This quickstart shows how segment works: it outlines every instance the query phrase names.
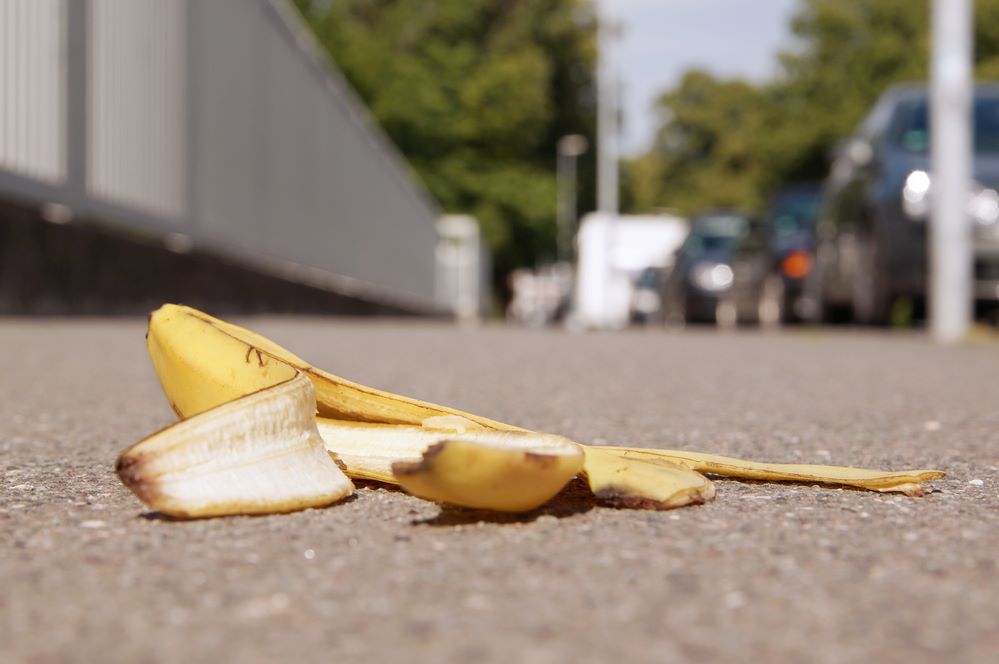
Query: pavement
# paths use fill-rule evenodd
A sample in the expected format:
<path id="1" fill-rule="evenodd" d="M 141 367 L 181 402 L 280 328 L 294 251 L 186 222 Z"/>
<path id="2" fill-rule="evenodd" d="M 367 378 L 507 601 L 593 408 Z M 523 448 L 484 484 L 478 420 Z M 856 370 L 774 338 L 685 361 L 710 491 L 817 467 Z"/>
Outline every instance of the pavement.
<path id="1" fill-rule="evenodd" d="M 500 327 L 458 328 L 438 323 L 294 318 L 242 319 L 323 368 L 363 382 L 587 442 L 694 449 L 765 460 L 901 468 L 936 467 L 948 472 L 924 498 L 812 486 L 718 481 L 715 502 L 666 512 L 620 510 L 598 505 L 578 482 L 538 511 L 520 517 L 441 507 L 376 483 L 361 484 L 355 498 L 333 507 L 284 515 L 176 522 L 150 513 L 119 482 L 111 469 L 118 451 L 173 420 L 144 352 L 144 319 L 0 320 L 0 343 L 6 350 L 0 380 L 0 662 L 218 662 L 222 661 L 605 662 L 765 661 L 770 662 L 994 662 L 999 660 L 999 401 L 999 342 L 987 339 L 955 348 L 935 347 L 922 335 L 805 330 L 779 334 L 645 331 L 577 335 Z"/>

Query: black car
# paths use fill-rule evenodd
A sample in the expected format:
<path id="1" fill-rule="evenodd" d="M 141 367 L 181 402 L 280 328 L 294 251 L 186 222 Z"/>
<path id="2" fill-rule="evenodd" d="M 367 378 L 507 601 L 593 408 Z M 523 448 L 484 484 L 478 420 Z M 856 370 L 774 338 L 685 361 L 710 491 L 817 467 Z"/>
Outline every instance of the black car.
<path id="1" fill-rule="evenodd" d="M 703 214 L 693 220 L 689 234 L 675 256 L 674 266 L 663 286 L 663 313 L 667 322 L 719 322 L 719 309 L 724 314 L 725 297 L 732 285 L 733 275 L 731 264 L 732 252 L 748 231 L 750 224 L 748 217 L 737 212 L 722 211 Z"/>
<path id="2" fill-rule="evenodd" d="M 816 313 L 828 317 L 838 311 L 849 312 L 858 323 L 889 323 L 895 303 L 904 298 L 917 307 L 925 300 L 927 289 L 927 223 L 933 186 L 928 153 L 930 144 L 927 88 L 906 84 L 887 91 L 836 157 L 825 186 L 826 195 L 817 228 L 818 244 L 816 268 L 808 281 L 809 292 L 817 301 Z M 999 97 L 999 85 L 979 85 L 974 93 L 974 186 L 969 199 L 969 223 L 974 223 L 974 295 L 979 306 L 994 307 L 999 301 Z"/>
<path id="3" fill-rule="evenodd" d="M 745 238 L 736 247 L 732 255 L 733 285 L 728 295 L 736 313 L 737 322 L 771 326 L 804 320 L 813 314 L 816 304 L 805 291 L 804 283 L 814 264 L 815 238 L 815 224 L 822 195 L 821 185 L 815 184 L 800 184 L 783 187 L 773 196 L 761 222 L 752 225 Z"/>

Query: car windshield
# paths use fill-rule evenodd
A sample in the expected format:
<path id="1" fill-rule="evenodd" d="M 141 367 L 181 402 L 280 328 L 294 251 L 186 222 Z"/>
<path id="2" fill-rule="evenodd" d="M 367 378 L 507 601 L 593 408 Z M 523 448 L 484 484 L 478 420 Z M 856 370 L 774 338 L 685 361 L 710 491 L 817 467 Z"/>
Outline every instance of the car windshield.
<path id="1" fill-rule="evenodd" d="M 702 217 L 696 220 L 684 246 L 685 252 L 691 255 L 696 255 L 707 252 L 727 251 L 733 247 L 745 233 L 748 227 L 747 219 L 738 215 L 711 215 L 713 216 Z"/>
<path id="2" fill-rule="evenodd" d="M 778 235 L 792 234 L 812 227 L 817 216 L 821 198 L 821 191 L 817 189 L 805 189 L 801 190 L 781 192 L 776 198 L 771 214 L 774 233 Z"/>
<path id="3" fill-rule="evenodd" d="M 922 154 L 928 152 L 930 140 L 929 132 L 928 103 L 926 98 L 905 100 L 900 104 L 892 134 L 893 140 L 899 145 L 911 152 Z M 976 153 L 985 154 L 999 153 L 999 97 L 992 96 L 986 97 L 978 96 L 974 102 L 974 147 Z"/>

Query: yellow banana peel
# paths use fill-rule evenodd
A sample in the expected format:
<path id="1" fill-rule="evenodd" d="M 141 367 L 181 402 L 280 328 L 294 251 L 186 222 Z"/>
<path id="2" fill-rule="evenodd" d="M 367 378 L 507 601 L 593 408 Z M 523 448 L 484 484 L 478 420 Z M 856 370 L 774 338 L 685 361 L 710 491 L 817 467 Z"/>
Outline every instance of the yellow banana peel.
<path id="1" fill-rule="evenodd" d="M 525 512 L 535 509 L 552 498 L 582 469 L 584 458 L 580 447 L 567 439 L 551 435 L 514 432 L 489 432 L 474 438 L 451 437 L 429 446 L 418 461 L 395 461 L 392 465 L 394 480 L 408 492 L 422 498 L 466 507 L 490 509 L 509 512 Z"/>
<path id="2" fill-rule="evenodd" d="M 585 446 L 584 475 L 591 490 L 598 499 L 615 506 L 630 508 L 667 509 L 705 502 L 714 498 L 715 492 L 714 484 L 705 476 L 682 465 L 659 459 L 630 458 L 603 447 Z"/>
<path id="3" fill-rule="evenodd" d="M 351 489 L 326 469 L 329 488 L 324 494 L 312 483 L 300 494 L 272 488 L 295 474 L 284 464 L 265 480 L 243 483 L 237 468 L 260 473 L 270 461 L 255 452 L 280 439 L 289 438 L 319 440 L 349 477 L 394 483 L 417 496 L 462 506 L 516 512 L 532 510 L 556 495 L 576 474 L 582 475 L 598 500 L 621 507 L 664 509 L 706 502 L 714 497 L 714 485 L 704 474 L 773 481 L 817 482 L 920 495 L 924 482 L 944 476 L 942 472 L 929 470 L 895 472 L 800 464 L 766 464 L 701 453 L 640 448 L 583 446 L 556 435 L 537 433 L 466 412 L 364 386 L 316 368 L 267 338 L 189 307 L 166 304 L 150 316 L 147 345 L 155 370 L 172 408 L 183 421 L 126 450 L 119 461 L 119 473 L 126 485 L 151 507 L 178 517 L 280 511 L 334 502 Z M 279 392 L 294 413 L 280 413 L 273 407 Z M 223 433 L 238 414 L 244 419 L 229 440 Z M 312 383 L 307 399 L 299 386 L 289 401 L 286 386 L 308 384 Z M 321 472 L 303 467 L 295 469 L 320 482 Z M 304 419 L 312 423 L 309 432 L 302 430 Z M 289 451 L 273 458 L 296 458 Z M 172 475 L 157 469 L 170 466 Z M 211 442 L 196 442 L 202 434 Z"/>
<path id="4" fill-rule="evenodd" d="M 818 483 L 840 485 L 882 492 L 901 492 L 911 496 L 923 495 L 925 489 L 922 483 L 944 477 L 945 472 L 934 470 L 886 471 L 824 465 L 769 463 L 749 461 L 723 456 L 689 451 L 631 448 L 625 447 L 609 447 L 608 450 L 625 458 L 673 462 L 698 472 L 740 479 Z"/>
<path id="5" fill-rule="evenodd" d="M 223 397 L 226 387 L 237 389 L 249 374 L 266 372 L 273 359 L 305 374 L 315 385 L 318 415 L 325 418 L 388 424 L 421 424 L 430 417 L 454 416 L 473 421 L 486 428 L 501 430 L 520 430 L 515 427 L 454 409 L 376 389 L 356 383 L 314 367 L 284 348 L 254 332 L 216 318 L 190 307 L 168 304 L 151 314 L 147 339 L 154 365 L 166 392 L 167 385 L 153 352 L 153 344 L 170 344 L 175 352 L 171 361 L 182 361 L 198 352 L 199 348 L 222 352 L 225 359 L 192 360 L 191 364 L 207 365 L 209 382 L 202 390 L 218 390 L 218 399 Z M 184 329 L 198 326 L 204 336 L 194 345 L 181 350 L 169 342 L 178 334 L 176 328 Z M 217 381 L 214 369 L 225 372 L 235 370 L 231 381 Z M 176 409 L 186 402 L 181 394 L 174 398 L 167 393 Z M 167 378 L 178 368 L 162 363 Z M 232 356 L 242 357 L 244 366 L 236 367 Z M 184 336 L 183 343 L 190 344 L 191 338 Z M 177 411 L 179 416 L 187 416 L 191 413 Z M 194 388 L 188 383 L 186 389 Z"/>
<path id="6" fill-rule="evenodd" d="M 289 380 L 247 395 L 178 423 L 150 436 L 124 451 L 118 459 L 116 469 L 123 483 L 150 507 L 164 514 L 182 518 L 283 512 L 332 504 L 353 492 L 353 484 L 329 456 L 317 431 L 314 416 L 314 393 L 311 383 L 300 374 Z"/>

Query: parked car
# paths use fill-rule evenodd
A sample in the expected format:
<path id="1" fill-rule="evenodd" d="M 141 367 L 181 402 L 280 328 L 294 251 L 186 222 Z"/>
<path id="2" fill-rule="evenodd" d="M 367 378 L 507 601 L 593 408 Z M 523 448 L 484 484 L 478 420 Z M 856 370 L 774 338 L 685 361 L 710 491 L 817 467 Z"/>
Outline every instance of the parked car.
<path id="1" fill-rule="evenodd" d="M 816 267 L 808 281 L 808 291 L 819 305 L 815 313 L 828 316 L 838 310 L 851 312 L 856 322 L 878 324 L 889 323 L 895 301 L 903 297 L 917 304 L 925 301 L 927 290 L 927 224 L 933 187 L 928 152 L 930 144 L 927 89 L 922 85 L 896 86 L 885 93 L 836 157 L 825 187 L 826 195 L 817 228 L 818 245 Z M 969 223 L 974 223 L 974 295 L 980 306 L 995 307 L 999 302 L 999 94 L 999 85 L 979 85 L 974 92 L 974 183 L 969 202 Z"/>
<path id="2" fill-rule="evenodd" d="M 735 309 L 737 322 L 771 326 L 800 321 L 811 316 L 816 304 L 804 290 L 805 279 L 812 269 L 815 246 L 815 224 L 822 195 L 821 185 L 815 184 L 801 184 L 783 187 L 773 197 L 760 223 L 751 225 L 746 237 L 736 246 L 732 257 L 733 285 L 728 295 Z"/>
<path id="3" fill-rule="evenodd" d="M 667 322 L 701 322 L 712 323 L 719 322 L 719 313 L 722 313 L 721 322 L 727 322 L 726 295 L 733 282 L 733 273 L 731 265 L 732 252 L 748 231 L 750 223 L 748 217 L 737 212 L 719 211 L 700 215 L 693 220 L 689 234 L 675 256 L 674 266 L 664 284 L 662 302 L 664 316 Z"/>

